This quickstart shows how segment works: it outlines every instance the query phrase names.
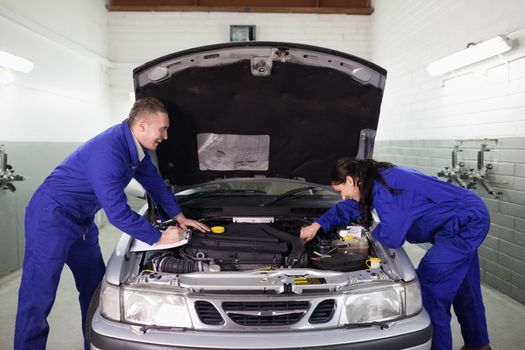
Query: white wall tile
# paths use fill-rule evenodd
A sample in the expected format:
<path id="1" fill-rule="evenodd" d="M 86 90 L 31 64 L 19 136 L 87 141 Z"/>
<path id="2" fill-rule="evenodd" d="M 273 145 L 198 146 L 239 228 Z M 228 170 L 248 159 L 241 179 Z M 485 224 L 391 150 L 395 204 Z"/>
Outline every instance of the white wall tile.
<path id="1" fill-rule="evenodd" d="M 378 0 L 373 3 L 374 11 L 372 18 L 372 61 L 386 68 L 388 72 L 386 87 L 378 131 L 378 140 L 399 139 L 409 139 L 524 136 L 525 81 L 523 77 L 525 73 L 525 35 L 524 31 L 512 31 L 519 26 L 525 25 L 525 4 L 518 0 L 502 1 L 496 7 L 491 0 L 474 1 L 434 0 L 425 2 L 414 0 Z M 432 61 L 462 49 L 470 42 L 477 42 L 505 33 L 514 41 L 515 49 L 503 55 L 509 61 L 508 66 L 498 57 L 461 69 L 459 77 L 449 74 L 434 78 L 426 72 L 426 65 Z"/>
<path id="2" fill-rule="evenodd" d="M 71 6 L 72 2 L 55 0 L 46 2 L 32 1 L 15 1 L 3 0 L 0 4 L 0 49 L 26 58 L 34 62 L 34 70 L 28 74 L 12 72 L 0 67 L 0 75 L 11 74 L 12 82 L 0 84 L 0 141 L 30 141 L 75 142 L 84 141 L 110 125 L 109 96 L 109 62 L 106 57 L 107 49 L 107 31 L 106 22 L 107 16 L 103 1 L 83 0 L 75 1 L 76 6 Z"/>

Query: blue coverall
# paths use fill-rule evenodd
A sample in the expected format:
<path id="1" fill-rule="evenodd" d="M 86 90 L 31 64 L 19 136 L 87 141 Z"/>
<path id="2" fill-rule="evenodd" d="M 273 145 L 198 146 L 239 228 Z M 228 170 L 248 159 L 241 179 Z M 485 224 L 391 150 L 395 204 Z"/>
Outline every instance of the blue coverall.
<path id="1" fill-rule="evenodd" d="M 460 323 L 462 335 L 466 346 L 481 347 L 489 343 L 484 307 L 481 293 L 479 264 L 477 250 L 487 235 L 490 223 L 489 213 L 481 198 L 475 193 L 422 174 L 412 169 L 397 167 L 379 169 L 384 181 L 396 192 L 392 193 L 375 180 L 372 195 L 372 208 L 376 209 L 380 222 L 371 235 L 385 246 L 391 248 L 401 247 L 405 240 L 412 243 L 431 242 L 431 246 L 416 269 L 421 286 L 424 306 L 431 318 L 433 329 L 432 349 L 452 349 L 452 339 L 450 325 L 451 315 L 450 310 L 452 304 Z M 334 225 L 342 225 L 357 219 L 361 214 L 358 202 L 351 200 L 345 200 L 337 204 L 316 220 L 327 233 Z"/>
<path id="2" fill-rule="evenodd" d="M 90 301 L 103 276 L 105 268 L 98 241 L 98 231 L 94 221 L 94 214 L 103 207 L 110 222 L 119 229 L 135 238 L 150 244 L 157 242 L 162 234 L 144 218 L 133 211 L 128 205 L 124 189 L 133 177 L 140 183 L 157 203 L 172 217 L 177 216 L 181 211 L 173 195 L 165 185 L 147 153 L 143 159 L 139 161 L 136 145 L 126 120 L 122 124 L 113 126 L 82 145 L 65 159 L 45 180 L 35 193 L 26 208 L 25 225 L 26 244 L 15 331 L 15 349 L 44 349 L 49 331 L 47 318 L 54 302 L 61 272 L 65 263 L 71 268 L 78 291 L 82 317 L 82 324 L 85 340 L 86 316 Z M 89 344 L 85 343 L 85 348 L 89 350 Z"/>

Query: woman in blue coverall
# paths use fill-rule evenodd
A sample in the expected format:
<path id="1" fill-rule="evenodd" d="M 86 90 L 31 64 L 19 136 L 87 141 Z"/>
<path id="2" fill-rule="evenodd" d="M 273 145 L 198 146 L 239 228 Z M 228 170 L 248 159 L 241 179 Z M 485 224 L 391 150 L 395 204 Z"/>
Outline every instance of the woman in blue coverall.
<path id="1" fill-rule="evenodd" d="M 432 349 L 452 349 L 452 340 L 450 324 L 451 316 L 450 311 L 452 304 L 459 321 L 465 346 L 461 349 L 490 349 L 485 314 L 480 285 L 480 271 L 477 250 L 487 235 L 490 223 L 488 210 L 479 196 L 472 192 L 411 169 L 399 167 L 389 163 L 370 160 L 356 160 L 349 158 L 342 158 L 334 165 L 331 176 L 332 186 L 344 198 L 314 222 L 301 230 L 300 236 L 306 242 L 312 240 L 321 227 L 326 233 L 335 226 L 357 220 L 366 227 L 370 227 L 373 221 L 373 210 L 377 213 L 379 223 L 372 233 L 373 237 L 388 248 L 399 248 L 406 240 L 412 243 L 433 243 L 417 267 L 417 272 L 422 291 L 423 303 L 431 318 L 433 329 Z"/>

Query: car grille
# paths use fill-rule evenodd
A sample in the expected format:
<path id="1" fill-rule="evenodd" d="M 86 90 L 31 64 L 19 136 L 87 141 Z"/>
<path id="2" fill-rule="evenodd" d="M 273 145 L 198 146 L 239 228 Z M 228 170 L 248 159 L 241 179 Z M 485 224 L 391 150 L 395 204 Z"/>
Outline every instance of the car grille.
<path id="1" fill-rule="evenodd" d="M 235 323 L 245 326 L 281 326 L 293 324 L 299 321 L 307 311 L 309 307 L 309 301 L 281 301 L 277 302 L 226 302 L 222 303 L 222 308 Z"/>
<path id="2" fill-rule="evenodd" d="M 209 325 L 221 325 L 225 323 L 222 317 L 215 307 L 211 303 L 203 301 L 196 301 L 195 304 L 195 308 L 199 318 L 202 323 Z"/>
<path id="3" fill-rule="evenodd" d="M 330 321 L 335 311 L 335 300 L 331 299 L 327 299 L 329 300 L 325 300 L 318 304 L 309 319 L 309 323 L 314 324 L 318 324 L 325 323 Z"/>

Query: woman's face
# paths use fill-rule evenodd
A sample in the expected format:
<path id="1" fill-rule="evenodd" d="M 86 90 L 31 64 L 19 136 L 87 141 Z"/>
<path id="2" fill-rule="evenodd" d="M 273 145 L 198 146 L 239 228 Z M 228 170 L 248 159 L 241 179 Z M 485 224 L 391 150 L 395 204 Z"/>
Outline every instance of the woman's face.
<path id="1" fill-rule="evenodd" d="M 338 192 L 339 192 L 343 200 L 351 199 L 355 201 L 359 201 L 361 197 L 360 191 L 359 188 L 353 178 L 349 176 L 347 176 L 345 182 L 341 184 L 332 185 L 333 189 Z"/>

